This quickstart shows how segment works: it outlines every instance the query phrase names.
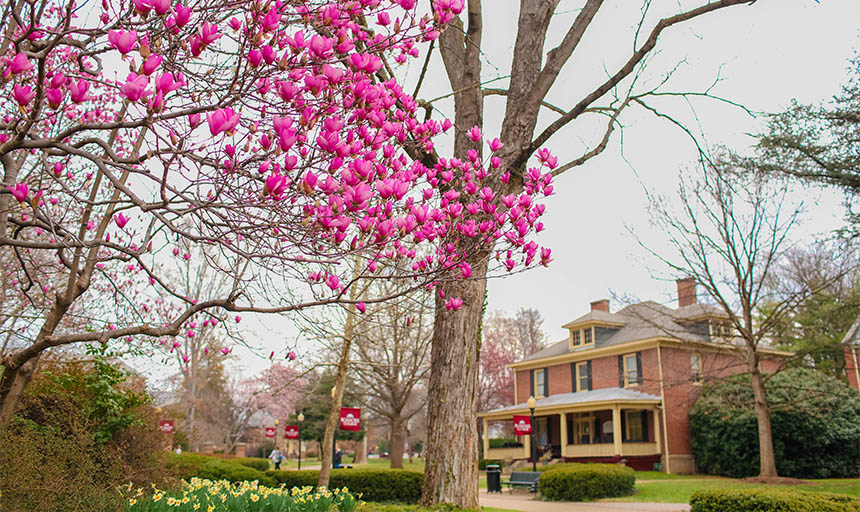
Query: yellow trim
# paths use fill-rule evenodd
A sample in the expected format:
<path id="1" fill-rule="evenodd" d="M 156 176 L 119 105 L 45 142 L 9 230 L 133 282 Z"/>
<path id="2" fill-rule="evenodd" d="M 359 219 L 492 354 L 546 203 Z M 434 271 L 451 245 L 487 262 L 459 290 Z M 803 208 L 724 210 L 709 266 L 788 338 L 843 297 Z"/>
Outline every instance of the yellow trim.
<path id="1" fill-rule="evenodd" d="M 858 391 L 860 389 L 860 367 L 858 367 L 858 360 L 857 356 L 856 349 L 853 345 L 848 345 L 851 350 L 855 368 L 855 373 L 857 380 Z"/>
<path id="2" fill-rule="evenodd" d="M 625 388 L 636 387 L 641 376 L 640 376 L 638 371 L 638 367 L 635 368 L 636 374 L 636 381 L 631 383 L 628 379 L 628 375 L 632 370 L 628 368 L 628 357 L 634 357 L 634 365 L 635 367 L 638 353 L 634 352 L 632 353 L 626 353 L 622 355 L 623 367 L 623 379 Z"/>
<path id="3" fill-rule="evenodd" d="M 582 378 L 580 374 L 580 368 L 587 368 L 587 360 L 582 362 L 575 363 L 575 374 L 574 376 L 575 380 L 574 385 L 575 383 L 575 388 L 577 392 L 587 391 L 587 389 L 583 390 L 581 386 L 581 382 Z"/>
<path id="4" fill-rule="evenodd" d="M 736 350 L 740 348 L 714 344 L 710 342 L 703 342 L 688 340 L 680 340 L 663 337 L 654 337 L 611 346 L 591 349 L 586 351 L 578 350 L 554 356 L 508 364 L 505 368 L 518 369 L 527 369 L 540 368 L 557 364 L 577 362 L 605 356 L 620 355 L 633 351 L 638 351 L 657 347 L 659 343 L 691 350 L 698 349 L 716 352 L 722 352 Z M 773 349 L 759 348 L 759 353 L 782 357 L 793 357 L 795 353 L 788 351 L 782 351 Z"/>
<path id="5" fill-rule="evenodd" d="M 633 408 L 644 409 L 653 408 L 660 404 L 662 400 L 654 399 L 642 399 L 640 400 L 607 400 L 583 403 L 584 404 L 566 404 L 544 407 L 537 407 L 535 410 L 535 415 L 557 414 L 563 412 L 584 412 L 609 409 L 616 405 L 622 408 Z M 515 415 L 529 414 L 530 410 L 526 407 L 519 409 L 510 409 L 505 411 L 495 412 L 488 412 L 478 413 L 478 418 L 486 418 L 490 420 L 506 419 Z"/>
<path id="6" fill-rule="evenodd" d="M 531 390 L 532 392 L 531 396 L 534 396 L 536 399 L 545 398 L 543 394 L 538 392 L 538 390 L 548 386 L 547 377 L 548 379 L 545 369 L 534 369 L 534 389 Z M 542 387 L 539 383 L 538 374 L 543 375 L 544 384 Z"/>
<path id="7" fill-rule="evenodd" d="M 669 459 L 668 431 L 664 389 L 664 382 L 662 366 L 661 346 L 658 342 L 657 350 L 660 391 L 660 395 L 661 399 L 660 404 L 660 413 L 662 421 L 663 431 L 663 446 L 665 446 L 665 454 L 664 466 L 666 474 L 671 474 Z M 655 431 L 655 436 L 657 435 Z"/>

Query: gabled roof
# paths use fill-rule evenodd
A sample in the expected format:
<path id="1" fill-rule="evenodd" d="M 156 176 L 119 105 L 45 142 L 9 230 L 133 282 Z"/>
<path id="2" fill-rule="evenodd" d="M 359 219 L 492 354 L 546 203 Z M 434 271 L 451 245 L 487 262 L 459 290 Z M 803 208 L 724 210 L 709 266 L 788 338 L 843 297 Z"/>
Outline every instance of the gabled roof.
<path id="1" fill-rule="evenodd" d="M 858 317 L 848 331 L 843 339 L 842 343 L 848 345 L 860 345 L 860 317 Z"/>
<path id="2" fill-rule="evenodd" d="M 536 400 L 536 410 L 560 406 L 573 405 L 584 405 L 589 403 L 614 401 L 623 402 L 643 402 L 650 403 L 659 402 L 661 397 L 629 389 L 614 387 L 571 393 L 558 394 Z M 494 409 L 481 414 L 489 414 L 528 409 L 528 404 L 524 403 Z"/>

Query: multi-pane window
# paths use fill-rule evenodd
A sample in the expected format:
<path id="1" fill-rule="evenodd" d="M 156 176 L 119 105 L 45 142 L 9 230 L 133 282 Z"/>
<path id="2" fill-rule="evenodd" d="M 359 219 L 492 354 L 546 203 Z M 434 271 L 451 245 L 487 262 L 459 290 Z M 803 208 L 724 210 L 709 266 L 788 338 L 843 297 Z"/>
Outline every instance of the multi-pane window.
<path id="1" fill-rule="evenodd" d="M 626 425 L 626 439 L 629 441 L 646 441 L 644 438 L 644 434 L 643 415 L 641 411 L 625 411 L 626 415 L 625 421 Z"/>
<path id="2" fill-rule="evenodd" d="M 638 384 L 639 378 L 637 364 L 637 355 L 635 354 L 628 354 L 623 356 L 624 368 L 624 385 L 629 386 Z"/>
<path id="3" fill-rule="evenodd" d="M 692 353 L 694 354 L 690 354 L 690 362 L 691 372 L 692 378 L 694 382 L 701 382 L 702 378 L 702 367 L 701 356 L 698 354 Z"/>
<path id="4" fill-rule="evenodd" d="M 710 323 L 711 337 L 714 338 L 714 337 L 719 338 L 726 340 L 730 340 L 733 336 L 733 330 L 730 322 L 723 320 L 721 321 L 711 321 Z"/>
<path id="5" fill-rule="evenodd" d="M 571 347 L 577 347 L 585 345 L 591 345 L 594 343 L 593 332 L 593 327 L 588 328 L 573 330 L 571 333 Z"/>
<path id="6" fill-rule="evenodd" d="M 545 388 L 545 380 L 546 376 L 544 370 L 535 370 L 535 379 L 534 377 L 535 388 L 533 391 L 535 397 L 543 397 Z"/>
<path id="7" fill-rule="evenodd" d="M 586 391 L 589 389 L 588 382 L 589 378 L 588 371 L 588 362 L 576 363 L 577 391 Z"/>

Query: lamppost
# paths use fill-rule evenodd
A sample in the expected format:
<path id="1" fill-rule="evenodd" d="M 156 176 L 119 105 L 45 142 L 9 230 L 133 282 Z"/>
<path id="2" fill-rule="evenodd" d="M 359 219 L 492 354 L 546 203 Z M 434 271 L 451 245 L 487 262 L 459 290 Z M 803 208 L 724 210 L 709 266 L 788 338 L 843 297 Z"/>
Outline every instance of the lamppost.
<path id="1" fill-rule="evenodd" d="M 531 424 L 531 456 L 533 463 L 533 471 L 537 472 L 536 471 L 536 453 L 535 430 L 535 422 L 534 413 L 536 406 L 536 399 L 531 395 L 527 401 L 527 404 L 530 410 L 531 416 L 530 420 Z"/>
<path id="2" fill-rule="evenodd" d="M 298 436 L 298 470 L 301 471 L 301 460 L 302 438 L 302 423 L 304 420 L 304 416 L 302 412 L 300 412 L 297 417 L 297 420 L 299 424 L 298 429 L 299 429 Z"/>
<path id="3" fill-rule="evenodd" d="M 279 449 L 279 440 L 278 431 L 279 419 L 276 418 L 274 421 L 275 433 L 275 441 L 273 450 L 274 452 L 274 449 Z"/>

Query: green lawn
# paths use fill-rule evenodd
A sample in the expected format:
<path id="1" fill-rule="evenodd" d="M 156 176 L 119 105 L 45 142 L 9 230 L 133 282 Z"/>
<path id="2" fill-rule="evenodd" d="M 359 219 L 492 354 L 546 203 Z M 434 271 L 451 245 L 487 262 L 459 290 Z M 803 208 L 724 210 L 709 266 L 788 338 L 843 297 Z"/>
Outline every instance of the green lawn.
<path id="1" fill-rule="evenodd" d="M 602 501 L 641 502 L 688 503 L 693 493 L 698 490 L 711 489 L 771 488 L 784 486 L 771 486 L 743 483 L 733 479 L 717 477 L 703 477 L 696 475 L 681 475 L 676 478 L 667 478 L 660 481 L 655 481 L 636 484 L 636 493 L 631 496 L 607 499 Z M 822 480 L 811 480 L 809 485 L 796 486 L 792 489 L 808 492 L 831 492 L 851 495 L 860 497 L 860 479 L 824 479 Z"/>

